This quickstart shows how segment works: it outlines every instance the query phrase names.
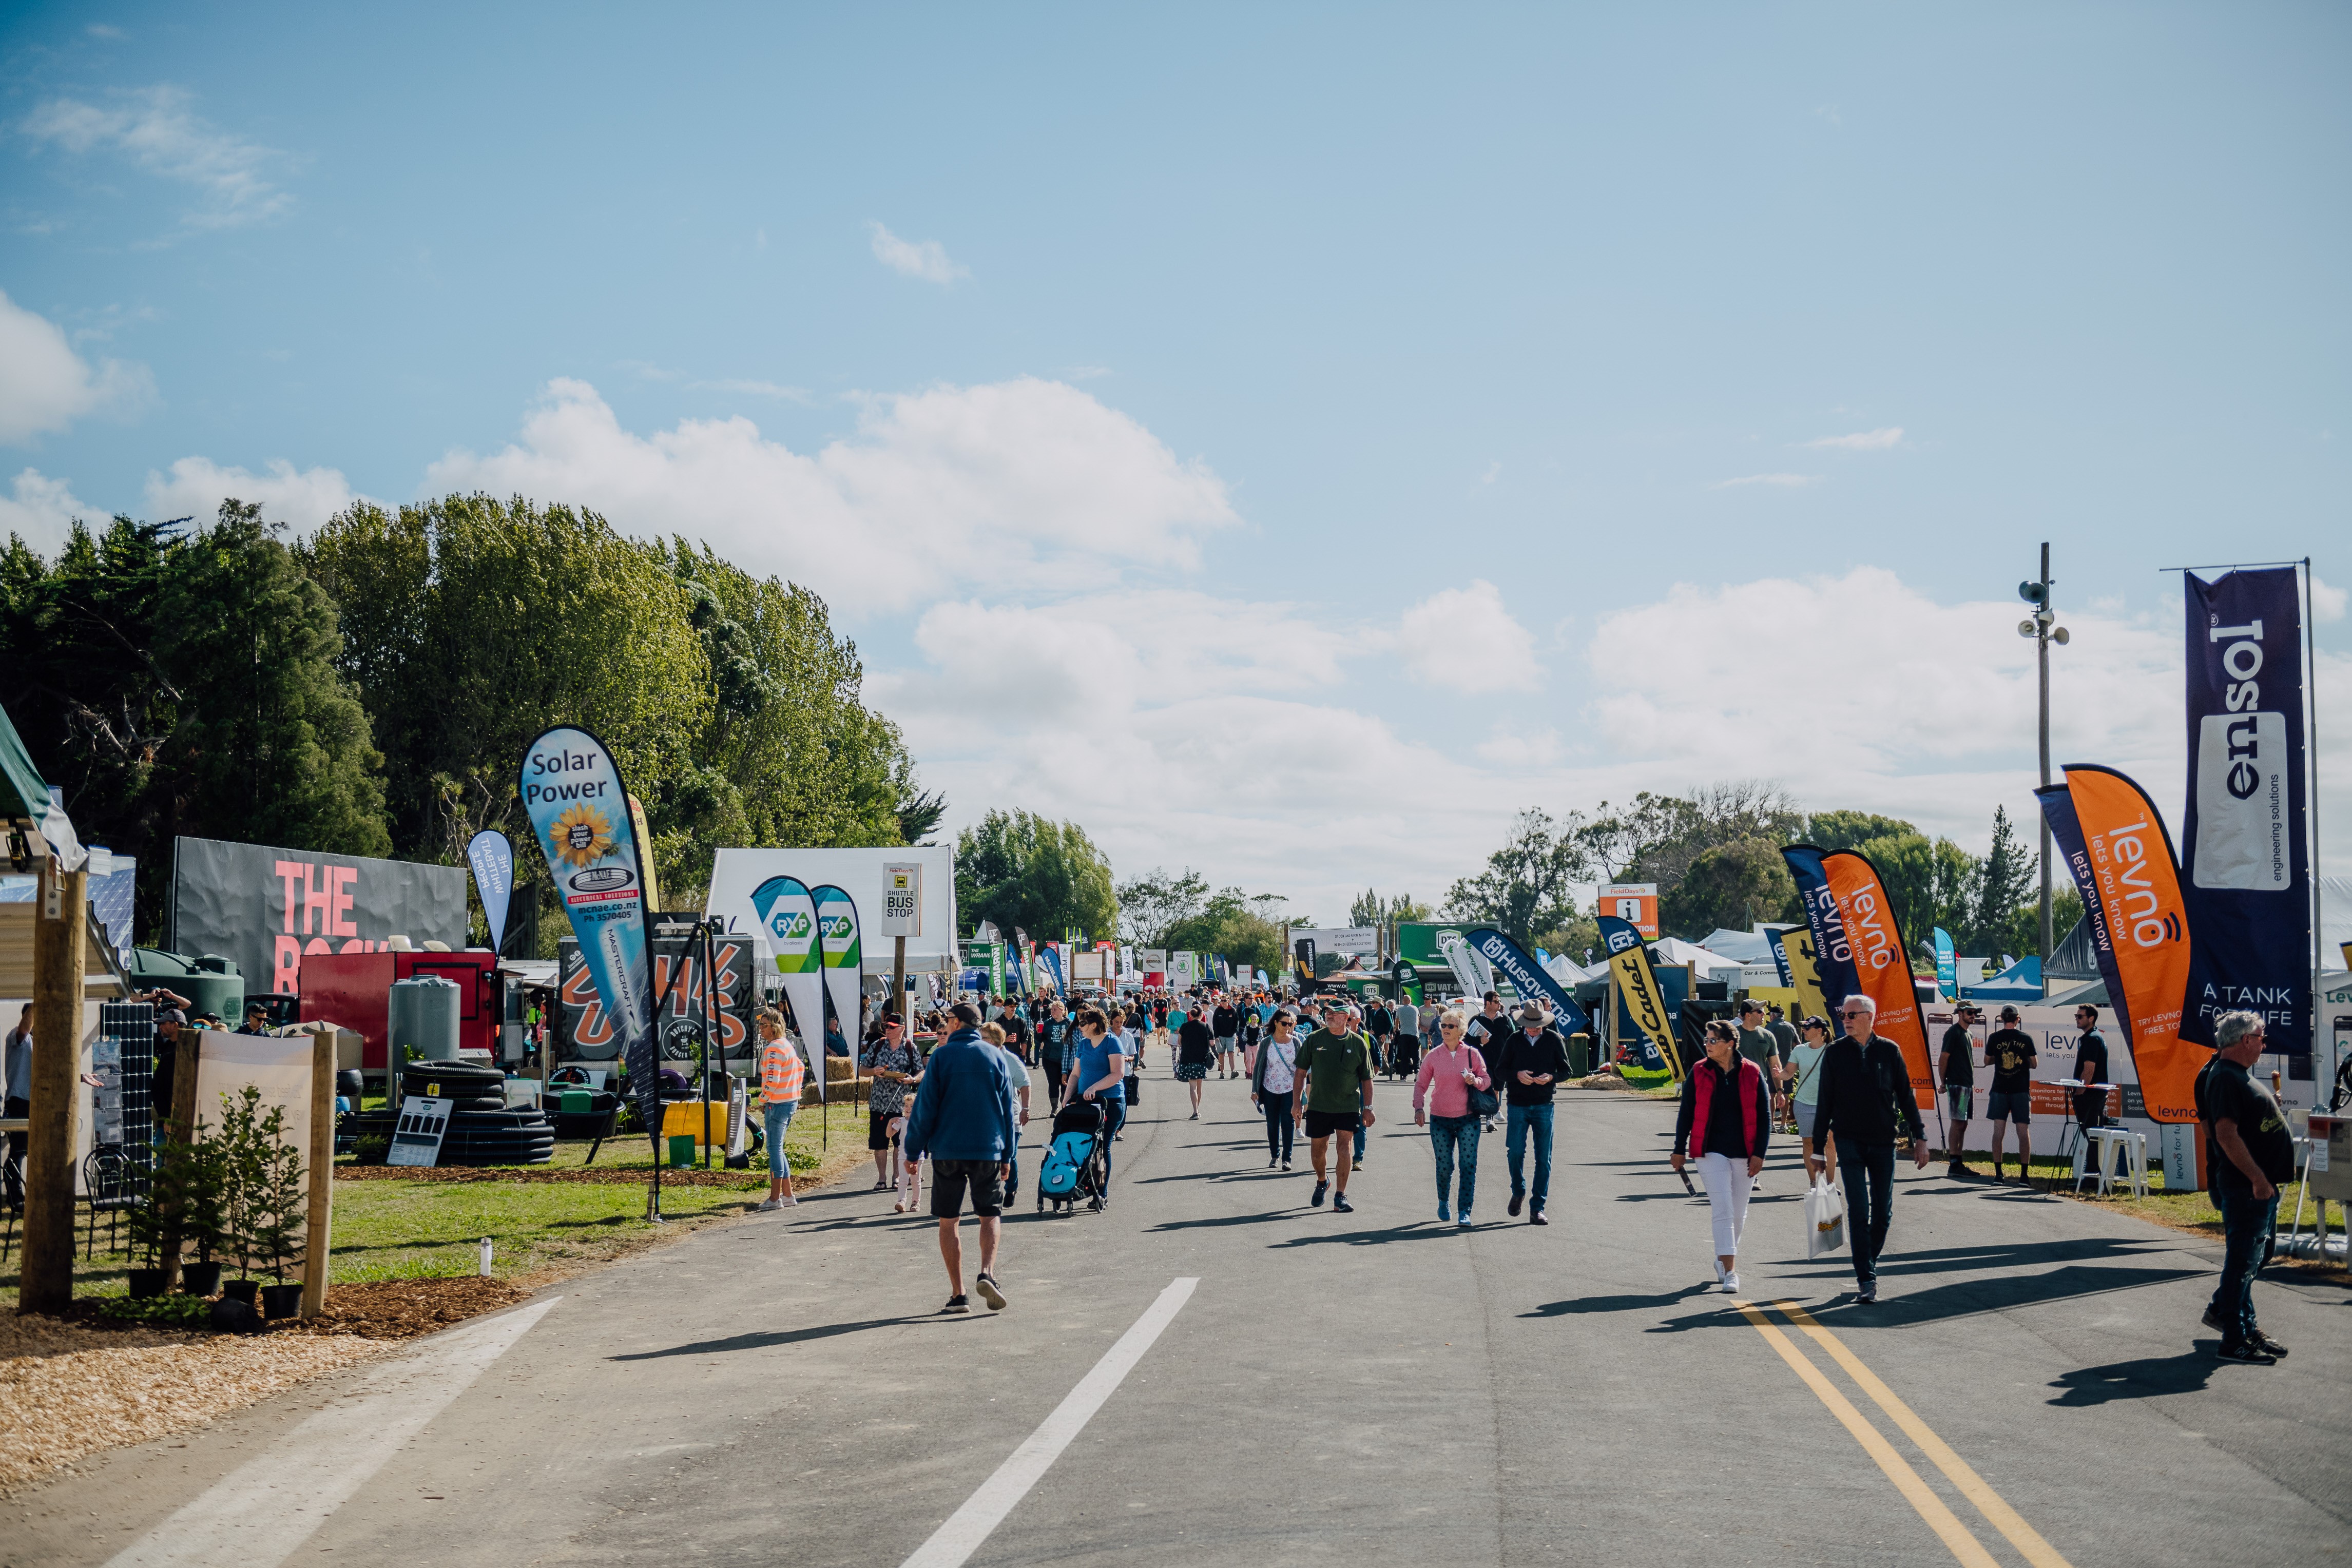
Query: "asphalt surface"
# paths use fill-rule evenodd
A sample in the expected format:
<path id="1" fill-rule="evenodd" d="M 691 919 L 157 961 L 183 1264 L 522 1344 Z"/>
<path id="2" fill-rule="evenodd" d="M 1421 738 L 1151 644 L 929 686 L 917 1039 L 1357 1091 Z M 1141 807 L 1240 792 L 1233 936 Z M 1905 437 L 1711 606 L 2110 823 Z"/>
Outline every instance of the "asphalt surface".
<path id="1" fill-rule="evenodd" d="M 2352 1512 L 2352 1291 L 2276 1270 L 2257 1287 L 2263 1325 L 2294 1350 L 2278 1367 L 2220 1365 L 2200 1319 L 2220 1249 L 2078 1204 L 1903 1169 L 1877 1306 L 1853 1304 L 1843 1259 L 1807 1262 L 1793 1148 L 1775 1155 L 1748 1222 L 1739 1302 L 1713 1291 L 1707 1214 L 1665 1167 L 1672 1107 L 1617 1094 L 1564 1093 L 1549 1228 L 1510 1220 L 1501 1135 L 1483 1143 L 1476 1230 L 1436 1223 L 1430 1156 L 1402 1086 L 1387 1086 L 1351 1216 L 1308 1207 L 1309 1175 L 1271 1173 L 1244 1083 L 1213 1080 L 1198 1123 L 1161 1066 L 1126 1132 L 1108 1212 L 1009 1220 L 1001 1268 L 1010 1309 L 947 1318 L 933 1227 L 856 1183 L 578 1279 L 469 1384 L 457 1348 L 423 1341 L 404 1366 L 313 1384 L 190 1437 L 121 1452 L 0 1510 L 0 1563 L 169 1562 L 173 1540 L 236 1541 L 234 1499 L 319 1467 L 319 1445 L 395 1396 L 437 1410 L 404 1446 L 352 1459 L 345 1501 L 288 1495 L 265 1502 L 241 1564 L 723 1563 L 901 1564 L 975 1496 L 1176 1280 L 1198 1281 L 1162 1333 L 969 1556 L 971 1563 L 2281 1563 L 2346 1556 Z M 382 1392 L 399 1375 L 458 1389 L 429 1407 Z M 280 1536 L 295 1511 L 325 1522 L 289 1550 Z"/>

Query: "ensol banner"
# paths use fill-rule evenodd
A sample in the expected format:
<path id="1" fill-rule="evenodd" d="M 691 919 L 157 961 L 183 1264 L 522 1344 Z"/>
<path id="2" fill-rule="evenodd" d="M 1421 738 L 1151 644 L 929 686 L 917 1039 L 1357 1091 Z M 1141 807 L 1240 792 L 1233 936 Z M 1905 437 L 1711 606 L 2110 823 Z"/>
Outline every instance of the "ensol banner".
<path id="1" fill-rule="evenodd" d="M 520 798 L 604 1010 L 621 1037 L 623 1060 L 649 1134 L 659 1143 L 661 1092 L 654 1031 L 642 855 L 617 764 L 602 742 L 583 730 L 563 726 L 544 733 L 526 747 L 520 771 Z"/>
<path id="2" fill-rule="evenodd" d="M 1825 991 L 1836 1003 L 1855 991 L 1870 997 L 1877 1007 L 1874 1032 L 1896 1043 L 1904 1056 L 1919 1106 L 1936 1105 L 1940 1127 L 1940 1103 L 1934 1092 L 1930 1058 L 1907 948 L 1879 873 L 1867 857 L 1854 851 L 1822 852 L 1813 845 L 1787 846 L 1782 852 L 1806 906 Z"/>
<path id="3" fill-rule="evenodd" d="M 770 877 L 752 891 L 752 903 L 756 915 L 768 935 L 781 976 L 789 1024 L 799 1039 L 804 1057 L 822 1073 L 824 994 L 821 956 L 817 949 L 816 909 L 810 889 L 796 878 L 782 875 Z"/>
<path id="4" fill-rule="evenodd" d="M 1566 991 L 1511 938 L 1490 926 L 1472 929 L 1465 937 L 1472 948 L 1486 958 L 1511 984 L 1522 1002 L 1541 997 L 1550 1004 L 1554 1014 L 1554 1026 L 1563 1038 L 1573 1033 L 1591 1033 L 1591 1021 Z"/>
<path id="5" fill-rule="evenodd" d="M 2070 764 L 2063 783 L 2036 789 L 2037 799 L 2084 902 L 2087 928 L 2109 993 L 2133 1055 L 2147 1113 L 2158 1122 L 2194 1122 L 2194 1078 L 2210 1058 L 2210 1051 L 2180 1039 L 2183 1007 L 2193 961 L 2190 929 L 2168 832 L 2143 790 L 2129 777 L 2099 766 Z"/>
<path id="6" fill-rule="evenodd" d="M 1645 1065 L 1664 1067 L 1679 1082 L 1685 1074 L 1674 1035 L 1674 1025 L 1664 997 L 1639 930 L 1631 922 L 1605 913 L 1597 916 L 1601 935 L 1609 954 L 1609 965 L 1619 999 L 1643 1036 Z"/>

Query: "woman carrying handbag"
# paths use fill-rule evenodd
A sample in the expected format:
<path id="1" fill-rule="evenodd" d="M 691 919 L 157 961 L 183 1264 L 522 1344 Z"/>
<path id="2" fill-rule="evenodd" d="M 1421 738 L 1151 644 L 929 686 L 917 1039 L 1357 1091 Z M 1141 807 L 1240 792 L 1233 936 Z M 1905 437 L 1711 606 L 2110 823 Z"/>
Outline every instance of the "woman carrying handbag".
<path id="1" fill-rule="evenodd" d="M 1738 1054 L 1737 1035 L 1731 1023 L 1718 1019 L 1706 1024 L 1706 1059 L 1696 1065 L 1684 1083 L 1671 1166 L 1679 1175 L 1689 1158 L 1696 1158 L 1709 1198 L 1718 1281 L 1725 1294 L 1738 1291 L 1737 1254 L 1754 1178 L 1760 1175 L 1771 1132 L 1770 1093 L 1759 1067 Z"/>
<path id="2" fill-rule="evenodd" d="M 1458 1154 L 1460 1175 L 1456 1224 L 1462 1228 L 1471 1227 L 1479 1137 L 1484 1118 L 1496 1114 L 1496 1102 L 1486 1064 L 1478 1051 L 1465 1043 L 1466 1017 L 1459 1010 L 1447 1010 L 1439 1021 L 1439 1044 L 1421 1059 L 1416 1071 L 1413 1102 L 1416 1124 L 1429 1128 L 1435 1160 L 1439 1221 L 1448 1220 L 1454 1170 Z"/>

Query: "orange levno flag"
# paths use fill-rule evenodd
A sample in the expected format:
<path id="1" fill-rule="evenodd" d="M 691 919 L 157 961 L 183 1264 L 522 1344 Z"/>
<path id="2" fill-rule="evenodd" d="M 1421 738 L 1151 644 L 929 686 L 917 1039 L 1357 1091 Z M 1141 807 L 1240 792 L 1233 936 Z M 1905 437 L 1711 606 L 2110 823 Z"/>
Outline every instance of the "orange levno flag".
<path id="1" fill-rule="evenodd" d="M 1836 851 L 1821 855 L 1822 869 L 1844 928 L 1843 933 L 1860 989 L 1877 1004 L 1874 1032 L 1895 1042 L 1903 1053 L 1920 1113 L 1940 1118 L 1940 1106 L 1934 1090 L 1928 1047 L 1908 951 L 1879 873 L 1867 857 L 1853 851 Z"/>
<path id="2" fill-rule="evenodd" d="M 2211 1055 L 2204 1047 L 2181 1040 L 2179 1034 L 2190 969 L 2191 937 L 2171 841 L 2158 814 L 2139 787 L 2126 776 L 2104 767 L 2067 764 L 2064 783 L 2037 789 L 2037 798 L 2085 904 L 2086 923 L 2108 991 L 2132 1051 L 2147 1113 L 2158 1122 L 2194 1122 L 2194 1079 Z"/>

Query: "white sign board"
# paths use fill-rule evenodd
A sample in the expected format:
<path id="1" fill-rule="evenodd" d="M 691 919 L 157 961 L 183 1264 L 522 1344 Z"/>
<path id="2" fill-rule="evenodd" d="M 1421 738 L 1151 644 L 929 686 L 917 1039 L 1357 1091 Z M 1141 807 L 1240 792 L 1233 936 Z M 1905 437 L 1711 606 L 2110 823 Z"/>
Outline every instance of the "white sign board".
<path id="1" fill-rule="evenodd" d="M 1188 987 L 1195 983 L 1199 977 L 1196 955 L 1190 952 L 1177 951 L 1169 955 L 1168 982 L 1173 987 Z"/>
<path id="2" fill-rule="evenodd" d="M 760 935 L 763 926 L 751 903 L 752 891 L 773 875 L 790 875 L 813 887 L 830 883 L 847 892 L 858 909 L 862 926 L 864 969 L 868 976 L 890 974 L 895 946 L 883 922 L 881 904 L 886 864 L 919 863 L 919 932 L 908 937 L 908 967 L 910 974 L 951 970 L 959 965 L 952 849 L 951 845 L 881 848 L 720 848 L 717 852 L 706 912 L 728 922 L 727 930 L 740 935 Z"/>
<path id="3" fill-rule="evenodd" d="M 916 937 L 923 934 L 922 907 L 922 864 L 918 862 L 890 862 L 882 866 L 881 910 L 877 930 L 879 936 Z"/>
<path id="4" fill-rule="evenodd" d="M 1318 954 L 1334 954 L 1348 956 L 1376 956 L 1379 947 L 1379 932 L 1375 927 L 1357 926 L 1339 928 L 1324 928 L 1291 926 L 1288 933 L 1295 951 L 1297 942 L 1307 939 L 1314 940 Z"/>
<path id="5" fill-rule="evenodd" d="M 440 1097 L 406 1096 L 396 1122 L 386 1162 L 388 1166 L 430 1167 L 437 1164 L 438 1155 L 455 1101 Z"/>

